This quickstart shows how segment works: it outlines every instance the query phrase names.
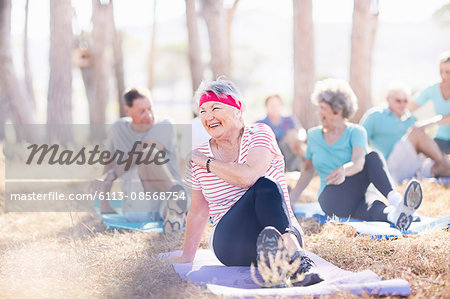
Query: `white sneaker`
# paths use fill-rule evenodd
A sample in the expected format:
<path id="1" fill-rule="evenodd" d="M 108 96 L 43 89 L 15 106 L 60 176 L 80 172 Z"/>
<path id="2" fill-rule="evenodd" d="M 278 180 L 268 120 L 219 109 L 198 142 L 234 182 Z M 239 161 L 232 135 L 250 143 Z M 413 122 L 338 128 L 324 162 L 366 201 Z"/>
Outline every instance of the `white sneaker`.
<path id="1" fill-rule="evenodd" d="M 395 209 L 390 212 L 388 216 L 388 220 L 394 224 L 399 230 L 407 230 L 410 226 L 413 220 L 413 216 L 414 212 L 418 209 L 422 201 L 423 195 L 421 186 L 419 182 L 415 180 L 411 180 L 408 184 L 405 190 L 403 197 L 403 201 L 396 206 Z"/>

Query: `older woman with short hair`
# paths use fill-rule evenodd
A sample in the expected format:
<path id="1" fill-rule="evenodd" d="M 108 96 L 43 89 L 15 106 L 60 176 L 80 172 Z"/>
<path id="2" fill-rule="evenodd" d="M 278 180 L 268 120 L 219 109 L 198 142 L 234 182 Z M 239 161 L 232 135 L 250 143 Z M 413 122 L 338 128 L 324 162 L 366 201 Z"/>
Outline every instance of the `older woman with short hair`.
<path id="1" fill-rule="evenodd" d="M 393 223 L 396 227 L 403 230 L 408 229 L 412 221 L 412 215 L 422 202 L 422 193 L 420 185 L 417 181 L 410 181 L 403 197 L 395 190 L 384 162 L 377 152 L 367 153 L 367 135 L 365 129 L 359 125 L 346 121 L 352 117 L 357 108 L 356 96 L 345 81 L 336 79 L 327 79 L 317 83 L 311 99 L 318 106 L 318 113 L 322 125 L 312 128 L 308 131 L 306 157 L 299 181 L 291 193 L 291 197 L 293 201 L 297 199 L 310 182 L 316 170 L 319 176 L 321 184 L 318 194 L 318 199 L 322 209 L 327 215 L 335 215 L 341 217 L 352 217 L 363 220 L 380 221 Z M 383 201 L 366 198 L 365 194 L 371 182 L 388 200 L 391 205 L 387 206 Z"/>
<path id="2" fill-rule="evenodd" d="M 287 185 L 284 175 L 284 161 L 272 130 L 265 124 L 244 125 L 242 115 L 246 106 L 240 94 L 232 82 L 220 78 L 215 81 L 203 82 L 197 92 L 199 107 L 199 114 L 203 125 L 211 138 L 192 152 L 192 157 L 186 180 L 187 185 L 192 189 L 192 203 L 188 214 L 182 255 L 172 260 L 177 263 L 192 262 L 199 245 L 205 226 L 211 216 L 213 229 L 210 239 L 210 246 L 218 259 L 226 266 L 247 266 L 258 261 L 262 255 L 267 262 L 268 256 L 282 249 L 292 257 L 291 262 L 299 257 L 302 263 L 297 272 L 307 272 L 313 264 L 311 260 L 303 254 L 303 233 L 290 207 Z M 285 247 L 278 247 L 278 239 L 284 240 Z"/>

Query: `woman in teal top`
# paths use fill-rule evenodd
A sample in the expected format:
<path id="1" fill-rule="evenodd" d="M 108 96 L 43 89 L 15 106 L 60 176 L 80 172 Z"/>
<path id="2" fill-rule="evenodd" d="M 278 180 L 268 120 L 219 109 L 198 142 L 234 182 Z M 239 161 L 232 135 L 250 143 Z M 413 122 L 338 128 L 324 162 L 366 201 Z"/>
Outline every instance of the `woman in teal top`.
<path id="1" fill-rule="evenodd" d="M 438 117 L 427 121 L 425 126 L 422 126 L 423 128 L 435 124 L 439 125 L 434 139 L 443 153 L 450 154 L 450 51 L 446 51 L 440 55 L 439 61 L 440 73 L 442 81 L 430 86 L 423 90 L 413 102 L 410 101 L 409 110 L 413 111 L 423 105 L 430 100 L 433 102 L 434 109 Z"/>
<path id="2" fill-rule="evenodd" d="M 320 178 L 321 184 L 318 195 L 321 207 L 326 214 L 342 217 L 352 217 L 363 220 L 380 221 L 393 223 L 398 229 L 408 229 L 412 221 L 412 215 L 419 206 L 422 200 L 422 193 L 420 185 L 417 181 L 411 181 L 408 185 L 403 198 L 394 188 L 383 160 L 377 152 L 367 153 L 367 135 L 365 129 L 358 125 L 347 122 L 347 119 L 351 118 L 357 108 L 356 97 L 350 87 L 345 81 L 334 79 L 327 79 L 316 84 L 312 99 L 314 103 L 318 105 L 318 112 L 322 125 L 308 130 L 306 158 L 299 181 L 290 196 L 293 201 L 297 199 L 310 182 L 316 170 Z M 389 206 L 379 200 L 373 200 L 364 197 L 370 182 L 389 200 Z"/>

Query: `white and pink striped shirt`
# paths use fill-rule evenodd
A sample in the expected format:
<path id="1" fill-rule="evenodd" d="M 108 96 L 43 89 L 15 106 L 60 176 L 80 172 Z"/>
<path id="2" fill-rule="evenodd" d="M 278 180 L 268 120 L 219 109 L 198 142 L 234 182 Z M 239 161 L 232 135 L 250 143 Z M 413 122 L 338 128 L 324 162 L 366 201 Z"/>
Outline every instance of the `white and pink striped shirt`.
<path id="1" fill-rule="evenodd" d="M 208 173 L 205 168 L 200 167 L 191 161 L 185 176 L 185 181 L 186 185 L 194 190 L 201 190 L 204 197 L 208 203 L 210 215 L 213 222 L 213 227 L 215 227 L 219 221 L 232 206 L 241 198 L 248 188 L 238 187 L 226 182 L 212 173 Z M 275 154 L 264 176 L 279 184 L 283 192 L 288 209 L 290 218 L 296 219 L 291 209 L 287 186 L 284 171 L 285 166 L 283 157 L 276 141 L 273 131 L 265 124 L 259 123 L 249 126 L 245 126 L 241 141 L 239 154 L 238 163 L 242 164 L 246 163 L 248 153 L 253 149 L 261 147 L 268 149 Z M 214 158 L 209 141 L 199 146 L 198 149 L 208 157 Z"/>

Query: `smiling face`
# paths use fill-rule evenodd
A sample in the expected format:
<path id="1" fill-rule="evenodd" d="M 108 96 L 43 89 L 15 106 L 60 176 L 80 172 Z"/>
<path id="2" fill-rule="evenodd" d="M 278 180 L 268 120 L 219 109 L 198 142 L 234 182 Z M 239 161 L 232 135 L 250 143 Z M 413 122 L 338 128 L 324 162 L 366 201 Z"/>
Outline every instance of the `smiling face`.
<path id="1" fill-rule="evenodd" d="M 388 106 L 391 111 L 399 117 L 400 117 L 404 114 L 407 107 L 408 101 L 408 97 L 406 93 L 402 90 L 393 90 L 387 95 Z"/>
<path id="2" fill-rule="evenodd" d="M 344 122 L 345 120 L 342 115 L 342 110 L 340 110 L 336 115 L 334 112 L 331 107 L 331 105 L 324 101 L 320 101 L 318 107 L 318 112 L 317 112 L 322 124 L 325 128 L 329 127 L 329 126 L 340 122 Z"/>
<path id="3" fill-rule="evenodd" d="M 151 104 L 148 98 L 142 97 L 144 98 L 138 98 L 133 101 L 131 107 L 125 106 L 125 110 L 126 114 L 132 118 L 132 124 L 137 125 L 153 125 L 154 121 L 154 116 Z"/>
<path id="4" fill-rule="evenodd" d="M 242 125 L 238 116 L 235 112 L 232 107 L 226 104 L 220 102 L 210 101 L 202 104 L 199 109 L 199 115 L 201 119 L 203 125 L 207 132 L 213 139 L 217 139 L 226 138 L 229 136 L 231 136 L 235 129 L 239 130 Z"/>

